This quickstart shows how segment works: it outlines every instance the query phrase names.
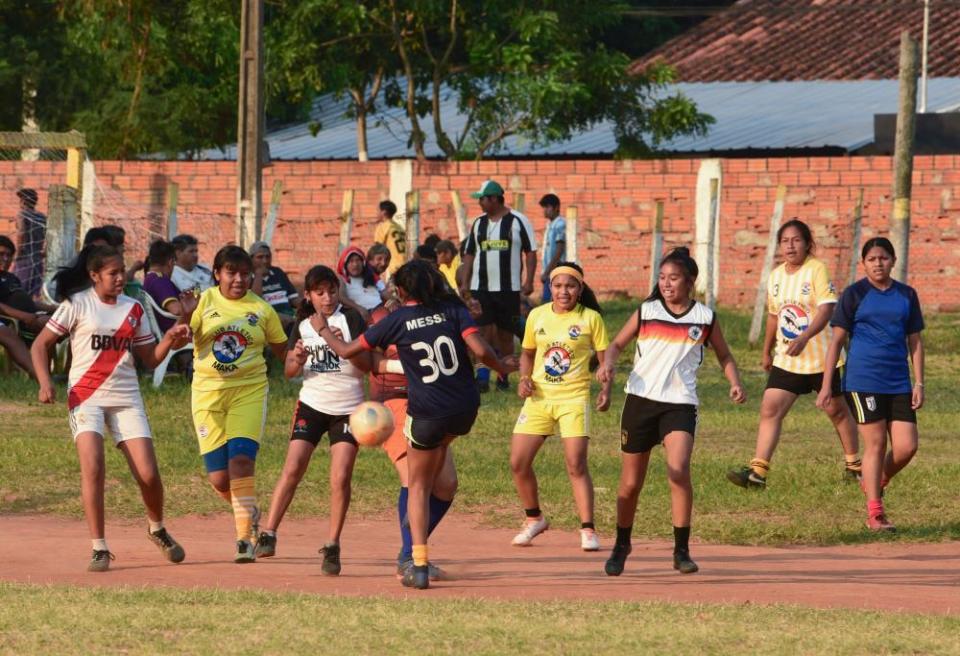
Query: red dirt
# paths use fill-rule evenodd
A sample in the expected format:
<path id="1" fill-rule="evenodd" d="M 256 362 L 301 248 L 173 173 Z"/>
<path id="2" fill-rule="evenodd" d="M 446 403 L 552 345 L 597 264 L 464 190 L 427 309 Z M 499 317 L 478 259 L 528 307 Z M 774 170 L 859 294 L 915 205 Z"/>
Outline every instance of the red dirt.
<path id="1" fill-rule="evenodd" d="M 692 552 L 701 567 L 701 573 L 683 576 L 671 569 L 671 544 L 664 542 L 637 542 L 621 578 L 606 577 L 602 570 L 611 540 L 607 535 L 601 553 L 582 553 L 576 533 L 552 530 L 539 537 L 533 548 L 510 547 L 511 530 L 479 527 L 472 518 L 453 516 L 443 523 L 431 543 L 432 558 L 454 577 L 423 592 L 406 591 L 394 577 L 393 560 L 399 546 L 395 522 L 387 520 L 348 520 L 343 539 L 343 574 L 335 578 L 321 576 L 317 550 L 328 529 L 324 520 L 288 520 L 281 526 L 278 556 L 245 566 L 232 564 L 233 524 L 231 516 L 177 518 L 167 527 L 185 547 L 188 559 L 180 565 L 167 564 L 144 536 L 144 525 L 112 522 L 107 531 L 109 543 L 117 558 L 108 573 L 92 574 L 84 571 L 90 551 L 84 522 L 45 516 L 7 515 L 0 518 L 0 528 L 6 565 L 0 571 L 0 580 L 40 584 L 156 586 L 240 588 L 350 596 L 372 595 L 539 600 L 655 600 L 681 602 L 784 603 L 826 608 L 874 609 L 960 615 L 960 550 L 957 543 L 913 544 L 881 543 L 859 546 L 780 548 L 693 544 Z"/>

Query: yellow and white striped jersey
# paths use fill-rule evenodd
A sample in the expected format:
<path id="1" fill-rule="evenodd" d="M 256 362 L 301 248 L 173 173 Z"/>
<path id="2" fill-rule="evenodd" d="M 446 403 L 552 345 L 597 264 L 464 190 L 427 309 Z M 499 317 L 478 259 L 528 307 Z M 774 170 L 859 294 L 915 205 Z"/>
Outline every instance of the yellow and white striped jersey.
<path id="1" fill-rule="evenodd" d="M 768 313 L 776 316 L 778 322 L 775 345 L 774 366 L 789 372 L 800 374 L 811 374 L 822 373 L 831 333 L 829 326 L 809 340 L 803 351 L 797 356 L 788 356 L 786 351 L 792 341 L 798 337 L 811 323 L 819 307 L 824 304 L 838 302 L 837 294 L 824 263 L 810 255 L 798 270 L 792 273 L 787 272 L 785 263 L 777 267 L 771 274 L 768 281 L 767 297 Z M 844 358 L 841 352 L 839 365 L 843 364 Z"/>

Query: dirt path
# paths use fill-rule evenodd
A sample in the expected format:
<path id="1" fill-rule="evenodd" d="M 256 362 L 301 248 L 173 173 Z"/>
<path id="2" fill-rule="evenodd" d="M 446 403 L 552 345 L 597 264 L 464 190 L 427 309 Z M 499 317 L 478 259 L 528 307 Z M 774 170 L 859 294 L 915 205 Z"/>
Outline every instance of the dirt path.
<path id="1" fill-rule="evenodd" d="M 324 520 L 289 520 L 281 528 L 278 556 L 245 567 L 231 563 L 233 530 L 231 516 L 178 518 L 167 526 L 188 551 L 184 564 L 168 565 L 147 541 L 141 524 L 113 523 L 108 526 L 108 541 L 117 558 L 108 574 L 90 574 L 84 571 L 90 551 L 84 522 L 41 516 L 8 515 L 0 517 L 0 541 L 5 558 L 0 580 L 59 584 L 244 588 L 357 596 L 369 595 L 515 599 L 656 600 L 683 602 L 784 603 L 813 606 L 892 610 L 960 615 L 960 543 L 881 544 L 820 548 L 784 548 L 693 545 L 692 553 L 702 568 L 699 574 L 683 576 L 671 570 L 671 544 L 664 542 L 636 542 L 625 573 L 619 578 L 606 577 L 602 570 L 610 543 L 608 536 L 600 553 L 582 553 L 576 533 L 552 530 L 537 539 L 536 547 L 522 549 L 509 546 L 513 531 L 480 527 L 470 517 L 454 516 L 442 524 L 430 546 L 433 560 L 455 577 L 423 593 L 407 591 L 394 577 L 393 564 L 398 542 L 394 520 L 348 521 L 343 540 L 343 573 L 338 579 L 321 576 L 316 551 L 327 531 Z"/>

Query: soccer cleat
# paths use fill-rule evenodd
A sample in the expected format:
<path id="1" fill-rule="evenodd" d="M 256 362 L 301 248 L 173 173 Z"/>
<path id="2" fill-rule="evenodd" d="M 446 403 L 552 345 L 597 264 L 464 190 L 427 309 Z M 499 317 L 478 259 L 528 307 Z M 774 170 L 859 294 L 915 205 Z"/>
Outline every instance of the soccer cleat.
<path id="1" fill-rule="evenodd" d="M 530 546 L 534 538 L 544 532 L 549 528 L 549 524 L 544 515 L 532 521 L 525 521 L 522 531 L 515 536 L 512 541 L 512 546 Z"/>
<path id="2" fill-rule="evenodd" d="M 93 550 L 91 560 L 86 571 L 95 572 L 104 572 L 108 570 L 111 560 L 115 560 L 115 556 L 107 550 Z"/>
<path id="3" fill-rule="evenodd" d="M 238 540 L 236 543 L 237 551 L 235 558 L 235 563 L 241 564 L 254 563 L 256 559 L 255 549 L 252 543 L 245 540 Z"/>
<path id="4" fill-rule="evenodd" d="M 483 380 L 477 379 L 476 383 L 479 394 L 484 394 L 490 392 L 490 387 L 489 380 Z"/>
<path id="5" fill-rule="evenodd" d="M 324 575 L 331 576 L 337 576 L 341 573 L 340 550 L 340 545 L 336 543 L 326 543 L 319 551 L 323 558 L 321 566 L 321 570 Z"/>
<path id="6" fill-rule="evenodd" d="M 185 557 L 185 552 L 181 545 L 167 532 L 165 528 L 161 528 L 159 531 L 153 532 L 148 531 L 148 538 L 156 545 L 167 560 L 173 563 L 179 563 L 183 561 Z"/>
<path id="7" fill-rule="evenodd" d="M 766 478 L 755 473 L 751 467 L 747 466 L 741 468 L 728 471 L 727 478 L 731 483 L 743 488 L 748 488 L 765 489 L 766 483 Z"/>
<path id="8" fill-rule="evenodd" d="M 691 558 L 688 550 L 682 550 L 684 551 L 674 552 L 673 557 L 673 568 L 684 574 L 694 573 L 700 570 L 698 566 Z"/>
<path id="9" fill-rule="evenodd" d="M 420 566 L 412 565 L 405 570 L 401 583 L 403 586 L 418 589 L 428 589 L 430 584 L 429 573 L 429 566 Z"/>
<path id="10" fill-rule="evenodd" d="M 617 576 L 621 575 L 624 569 L 626 560 L 628 556 L 632 551 L 632 545 L 615 544 L 610 556 L 606 562 L 604 568 L 605 573 L 609 576 Z"/>
<path id="11" fill-rule="evenodd" d="M 451 577 L 441 568 L 432 564 L 428 564 L 428 572 L 430 581 L 442 581 L 451 580 Z M 402 580 L 409 568 L 413 567 L 413 560 L 411 558 L 404 560 L 398 560 L 397 565 L 397 578 Z"/>
<path id="12" fill-rule="evenodd" d="M 586 552 L 590 552 L 599 551 L 600 547 L 600 541 L 595 531 L 591 529 L 580 529 L 581 543 L 581 549 Z"/>
<path id="13" fill-rule="evenodd" d="M 510 388 L 509 379 L 505 377 L 502 378 L 498 376 L 495 384 L 496 390 L 501 392 L 508 391 Z"/>
<path id="14" fill-rule="evenodd" d="M 255 553 L 258 558 L 274 557 L 276 552 L 277 538 L 275 535 L 272 536 L 265 533 L 261 533 L 258 537 L 255 549 Z"/>
<path id="15" fill-rule="evenodd" d="M 859 483 L 862 479 L 861 471 L 857 469 L 853 469 L 845 466 L 844 475 L 844 481 L 849 483 L 853 483 L 855 482 Z"/>
<path id="16" fill-rule="evenodd" d="M 896 527 L 886 518 L 885 514 L 879 514 L 879 515 L 868 517 L 867 522 L 867 527 L 871 530 L 877 532 L 885 532 L 892 533 L 896 532 Z"/>

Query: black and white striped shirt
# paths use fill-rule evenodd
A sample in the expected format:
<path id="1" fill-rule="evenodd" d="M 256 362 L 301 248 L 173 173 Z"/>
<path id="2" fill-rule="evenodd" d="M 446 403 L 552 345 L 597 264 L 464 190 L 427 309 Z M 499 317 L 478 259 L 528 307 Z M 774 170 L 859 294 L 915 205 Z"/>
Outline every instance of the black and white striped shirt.
<path id="1" fill-rule="evenodd" d="M 510 211 L 498 221 L 491 221 L 485 213 L 474 221 L 465 249 L 466 254 L 475 256 L 472 269 L 470 284 L 470 291 L 521 291 L 522 254 L 530 252 L 534 252 L 538 249 L 534 232 L 528 219 L 524 215 Z"/>

